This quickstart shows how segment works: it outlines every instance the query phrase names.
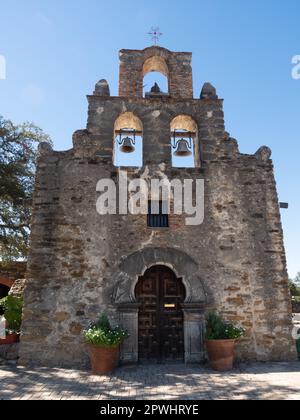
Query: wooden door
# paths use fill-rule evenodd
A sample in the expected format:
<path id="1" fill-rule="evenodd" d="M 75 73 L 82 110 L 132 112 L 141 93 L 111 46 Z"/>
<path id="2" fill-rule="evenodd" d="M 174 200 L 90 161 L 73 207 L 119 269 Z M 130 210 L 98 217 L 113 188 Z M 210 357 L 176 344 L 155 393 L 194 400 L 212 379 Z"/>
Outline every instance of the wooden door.
<path id="1" fill-rule="evenodd" d="M 144 276 L 140 278 L 136 288 L 136 297 L 140 305 L 138 325 L 139 361 L 154 361 L 158 362 L 171 361 L 184 361 L 184 339 L 183 316 L 181 305 L 184 301 L 185 297 L 185 289 L 181 280 L 176 278 L 175 274 L 168 268 L 164 266 L 156 266 L 146 271 Z"/>

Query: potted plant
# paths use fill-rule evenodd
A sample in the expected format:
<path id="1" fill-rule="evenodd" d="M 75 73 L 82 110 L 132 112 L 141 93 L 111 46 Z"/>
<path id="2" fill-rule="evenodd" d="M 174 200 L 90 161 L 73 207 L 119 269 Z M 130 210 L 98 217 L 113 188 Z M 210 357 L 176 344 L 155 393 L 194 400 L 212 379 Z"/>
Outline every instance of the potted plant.
<path id="1" fill-rule="evenodd" d="M 206 346 L 211 367 L 215 370 L 220 371 L 225 371 L 232 370 L 234 361 L 236 340 L 244 336 L 245 330 L 230 323 L 224 322 L 220 316 L 217 313 L 213 312 L 207 316 L 206 335 Z"/>
<path id="2" fill-rule="evenodd" d="M 90 325 L 88 329 L 84 331 L 84 336 L 87 343 L 91 363 L 92 373 L 96 375 L 109 373 L 117 367 L 119 360 L 119 347 L 128 337 L 128 333 L 120 327 L 111 328 L 112 327 L 106 314 L 102 314 L 97 322 Z"/>
<path id="3" fill-rule="evenodd" d="M 0 300 L 0 307 L 3 311 L 6 322 L 6 339 L 0 339 L 0 344 L 12 344 L 18 342 L 20 334 L 22 319 L 23 299 L 19 297 L 8 296 Z"/>

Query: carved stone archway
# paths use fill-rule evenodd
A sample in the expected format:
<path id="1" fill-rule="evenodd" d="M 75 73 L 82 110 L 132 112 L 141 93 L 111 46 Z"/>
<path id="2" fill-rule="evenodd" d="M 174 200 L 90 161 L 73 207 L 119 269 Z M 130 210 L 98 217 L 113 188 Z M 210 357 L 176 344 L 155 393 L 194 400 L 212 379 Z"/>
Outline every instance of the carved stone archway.
<path id="1" fill-rule="evenodd" d="M 136 284 L 145 271 L 155 265 L 164 265 L 172 269 L 179 279 L 181 277 L 186 289 L 186 297 L 184 305 L 181 306 L 184 312 L 185 363 L 197 363 L 202 361 L 204 357 L 203 341 L 204 323 L 204 315 L 205 309 L 211 300 L 209 293 L 205 288 L 201 279 L 198 274 L 198 264 L 187 254 L 181 250 L 170 248 L 146 248 L 130 255 L 122 260 L 117 269 L 113 280 L 116 285 L 113 294 L 113 303 L 116 307 L 119 313 L 120 323 L 129 331 L 130 339 L 126 341 L 123 347 L 121 357 L 122 361 L 126 363 L 138 362 L 138 315 L 139 307 L 134 294 Z"/>
<path id="2" fill-rule="evenodd" d="M 14 282 L 15 281 L 7 278 L 4 278 L 0 277 L 0 285 L 3 285 L 10 288 L 13 286 Z"/>

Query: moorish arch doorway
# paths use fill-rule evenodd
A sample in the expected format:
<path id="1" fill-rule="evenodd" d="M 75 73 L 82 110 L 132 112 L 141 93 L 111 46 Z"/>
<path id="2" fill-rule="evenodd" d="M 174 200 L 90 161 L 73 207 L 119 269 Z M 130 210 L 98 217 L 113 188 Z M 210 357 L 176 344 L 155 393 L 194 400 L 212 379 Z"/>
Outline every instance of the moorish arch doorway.
<path id="1" fill-rule="evenodd" d="M 138 318 L 138 353 L 140 362 L 155 362 L 159 363 L 170 362 L 184 362 L 184 315 L 182 307 L 184 303 L 186 294 L 184 286 L 181 279 L 176 277 L 175 273 L 168 267 L 161 265 L 156 265 L 147 270 L 144 275 L 140 277 L 135 289 L 135 294 L 136 300 L 139 305 Z"/>
<path id="2" fill-rule="evenodd" d="M 163 303 L 168 294 L 168 290 L 160 292 L 160 305 L 169 303 L 171 305 L 178 303 L 182 312 L 178 311 L 179 319 L 178 326 L 182 321 L 181 317 L 183 312 L 184 356 L 185 363 L 199 363 L 205 359 L 204 342 L 205 312 L 214 299 L 212 293 L 201 277 L 198 263 L 182 250 L 173 248 L 147 247 L 123 258 L 116 268 L 112 281 L 114 285 L 112 296 L 112 303 L 116 310 L 120 324 L 129 331 L 129 339 L 125 341 L 121 349 L 121 363 L 135 363 L 152 353 L 156 354 L 152 344 L 149 351 L 146 337 L 141 341 L 139 330 L 144 335 L 146 326 L 141 326 L 142 318 L 139 319 L 139 314 L 143 313 L 141 306 L 147 306 L 147 298 L 151 304 L 151 282 L 156 282 L 151 277 L 166 278 L 167 289 L 173 287 L 176 293 L 170 292 L 170 301 Z M 173 352 L 175 357 L 182 357 L 182 343 Z M 150 279 L 142 287 L 140 281 L 145 275 L 149 276 L 150 272 Z M 157 344 L 169 349 L 172 345 L 166 340 Z M 163 273 L 152 271 L 152 267 L 164 266 Z M 156 314 L 160 312 L 154 305 L 151 309 Z M 157 286 L 152 295 L 157 296 L 159 290 Z M 164 309 L 174 310 L 171 306 Z M 174 316 L 177 308 L 175 306 Z M 150 294 L 150 298 L 145 295 Z"/>

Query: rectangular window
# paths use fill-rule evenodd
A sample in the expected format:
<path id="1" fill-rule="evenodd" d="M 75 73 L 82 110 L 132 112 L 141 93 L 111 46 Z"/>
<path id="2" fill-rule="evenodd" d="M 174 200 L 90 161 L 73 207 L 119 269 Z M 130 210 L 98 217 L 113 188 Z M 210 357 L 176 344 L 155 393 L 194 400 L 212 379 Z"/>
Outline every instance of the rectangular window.
<path id="1" fill-rule="evenodd" d="M 167 203 L 160 201 L 154 202 L 149 200 L 148 205 L 148 212 L 147 221 L 148 227 L 155 228 L 168 228 L 169 226 L 169 217 L 167 213 Z"/>

